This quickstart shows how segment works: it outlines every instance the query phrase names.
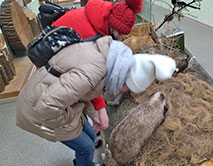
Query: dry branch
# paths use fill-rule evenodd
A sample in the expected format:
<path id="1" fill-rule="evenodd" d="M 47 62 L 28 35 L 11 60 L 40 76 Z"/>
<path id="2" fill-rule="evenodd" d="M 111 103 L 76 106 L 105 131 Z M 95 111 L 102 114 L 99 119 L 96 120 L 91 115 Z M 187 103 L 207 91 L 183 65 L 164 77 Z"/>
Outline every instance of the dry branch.
<path id="1" fill-rule="evenodd" d="M 180 19 L 180 17 L 184 17 L 183 16 L 181 13 L 182 10 L 185 9 L 189 8 L 200 9 L 200 4 L 197 4 L 198 1 L 202 1 L 200 0 L 192 0 L 191 2 L 187 3 L 185 3 L 185 4 L 181 6 L 175 5 L 173 6 L 172 11 L 170 14 L 166 15 L 163 21 L 155 30 L 156 31 L 157 31 L 167 22 L 172 20 L 174 15 L 177 15 Z M 193 6 L 192 8 L 192 4 L 196 5 L 197 6 Z"/>

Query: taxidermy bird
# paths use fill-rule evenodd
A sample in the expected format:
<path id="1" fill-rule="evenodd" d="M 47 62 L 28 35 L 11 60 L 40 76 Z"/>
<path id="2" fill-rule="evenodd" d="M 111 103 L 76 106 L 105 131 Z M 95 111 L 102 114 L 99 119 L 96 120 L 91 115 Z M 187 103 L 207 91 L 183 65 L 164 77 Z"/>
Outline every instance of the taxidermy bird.
<path id="1" fill-rule="evenodd" d="M 168 14 L 164 16 L 164 20 L 168 22 L 172 21 L 174 18 L 174 16 L 170 14 Z"/>
<path id="2" fill-rule="evenodd" d="M 181 71 L 181 73 L 188 67 L 189 63 L 189 61 L 192 59 L 188 56 L 184 57 L 177 65 L 176 70 L 174 73 L 175 74 L 180 73 Z"/>
<path id="3" fill-rule="evenodd" d="M 171 0 L 171 3 L 176 7 L 190 7 L 196 9 L 200 9 L 200 8 L 186 3 L 184 1 L 176 0 Z"/>

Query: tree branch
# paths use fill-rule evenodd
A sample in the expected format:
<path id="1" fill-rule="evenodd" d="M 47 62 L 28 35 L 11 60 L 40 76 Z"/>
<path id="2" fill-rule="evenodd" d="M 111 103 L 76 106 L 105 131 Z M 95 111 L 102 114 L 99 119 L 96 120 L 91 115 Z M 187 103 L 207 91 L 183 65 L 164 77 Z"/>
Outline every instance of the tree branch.
<path id="1" fill-rule="evenodd" d="M 156 31 L 158 31 L 166 22 L 171 20 L 171 16 L 172 18 L 174 14 L 180 15 L 177 13 L 180 13 L 181 10 L 186 9 L 186 7 L 190 7 L 194 9 L 200 9 L 200 7 L 195 6 L 191 7 L 193 6 L 191 4 L 195 3 L 201 0 L 192 0 L 191 2 L 187 3 L 184 5 L 178 8 L 178 10 L 174 10 L 178 7 L 174 6 L 172 9 L 172 10 L 171 14 L 170 14 L 166 16 L 165 17 L 163 21 L 155 30 Z"/>

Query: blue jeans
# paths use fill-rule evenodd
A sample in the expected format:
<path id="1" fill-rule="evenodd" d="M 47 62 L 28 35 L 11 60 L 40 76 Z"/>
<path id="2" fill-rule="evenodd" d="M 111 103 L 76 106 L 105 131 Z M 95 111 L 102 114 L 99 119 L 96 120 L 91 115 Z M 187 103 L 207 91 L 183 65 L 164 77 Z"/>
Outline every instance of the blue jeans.
<path id="1" fill-rule="evenodd" d="M 75 155 L 77 164 L 77 166 L 92 166 L 94 165 L 93 160 L 95 149 L 95 144 L 96 134 L 94 130 L 90 124 L 89 123 L 86 117 L 84 119 L 84 124 L 83 129 L 79 136 L 76 138 L 72 140 L 64 141 L 60 141 L 64 144 L 75 151 Z"/>

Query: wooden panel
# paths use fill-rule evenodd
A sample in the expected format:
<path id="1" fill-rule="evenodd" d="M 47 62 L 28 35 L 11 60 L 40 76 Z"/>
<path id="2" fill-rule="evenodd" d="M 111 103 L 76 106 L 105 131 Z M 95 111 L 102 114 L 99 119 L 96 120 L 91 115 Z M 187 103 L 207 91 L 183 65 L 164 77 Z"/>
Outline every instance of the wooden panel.
<path id="1" fill-rule="evenodd" d="M 29 0 L 23 0 L 25 6 L 27 6 L 27 4 L 28 4 L 33 1 Z"/>
<path id="2" fill-rule="evenodd" d="M 0 48 L 3 48 L 5 46 L 5 42 L 3 34 L 0 34 Z"/>
<path id="3" fill-rule="evenodd" d="M 26 8 L 23 9 L 23 10 L 25 14 L 31 28 L 33 34 L 33 38 L 34 37 L 38 36 L 41 32 L 42 31 L 42 27 L 38 18 L 30 9 Z"/>
<path id="4" fill-rule="evenodd" d="M 0 93 L 0 99 L 8 98 L 10 97 L 14 97 L 18 95 L 21 89 L 24 84 L 28 79 L 31 73 L 33 68 L 33 64 L 32 63 L 27 56 L 22 57 L 14 58 L 13 62 L 15 66 L 16 70 L 16 76 L 11 80 L 7 86 L 6 86 L 4 91 Z"/>
<path id="5" fill-rule="evenodd" d="M 16 31 L 20 38 L 24 46 L 27 48 L 27 44 L 32 41 L 34 37 L 30 26 L 25 14 L 24 13 L 23 9 L 22 8 L 18 3 L 19 2 L 13 1 L 11 5 L 11 13 L 13 21 L 13 25 L 15 26 Z"/>
<path id="6" fill-rule="evenodd" d="M 13 0 L 4 0 L 1 5 L 0 16 L 1 22 L 2 20 L 2 25 L 3 33 L 8 42 L 13 50 L 18 51 L 25 51 L 29 42 L 33 40 L 33 34 L 31 28 L 25 15 L 22 8 L 19 4 L 19 3 Z"/>

